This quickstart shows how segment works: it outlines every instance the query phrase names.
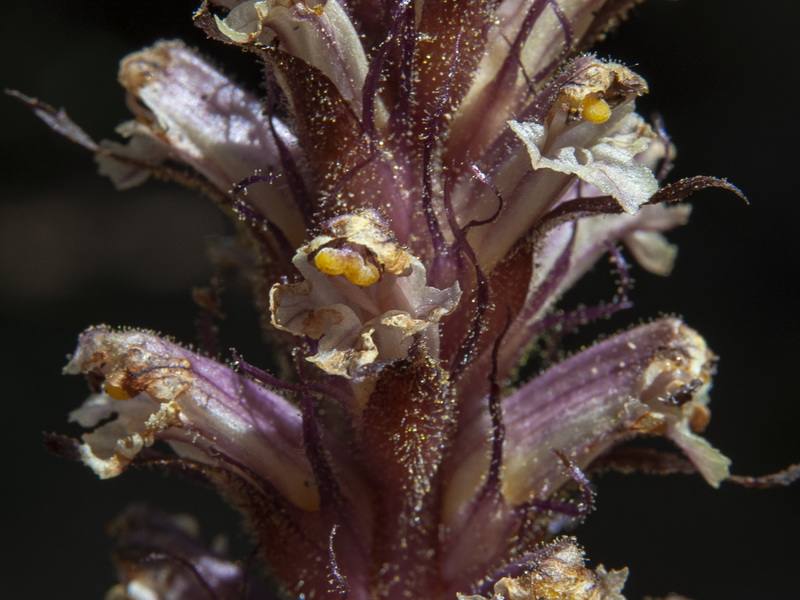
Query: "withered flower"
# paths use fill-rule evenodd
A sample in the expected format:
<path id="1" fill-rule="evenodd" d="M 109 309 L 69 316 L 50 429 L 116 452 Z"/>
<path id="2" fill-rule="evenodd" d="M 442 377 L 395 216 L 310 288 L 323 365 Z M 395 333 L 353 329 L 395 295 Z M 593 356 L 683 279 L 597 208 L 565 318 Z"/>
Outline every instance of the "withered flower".
<path id="1" fill-rule="evenodd" d="M 729 461 L 700 435 L 709 421 L 708 396 L 716 359 L 700 335 L 674 316 L 623 331 L 556 363 L 545 358 L 533 377 L 520 370 L 534 347 L 556 344 L 564 332 L 627 307 L 628 270 L 617 245 L 623 244 L 644 269 L 668 275 L 677 252 L 662 233 L 686 222 L 690 208 L 678 203 L 703 186 L 740 192 L 726 181 L 704 176 L 661 185 L 675 152 L 664 134 L 635 112 L 635 99 L 648 91 L 646 82 L 627 67 L 586 53 L 588 46 L 623 16 L 634 0 L 244 0 L 205 1 L 194 18 L 209 36 L 249 51 L 265 65 L 265 99 L 243 89 L 194 50 L 177 41 L 160 42 L 124 59 L 119 74 L 135 118 L 118 128 L 127 141 L 95 143 L 62 113 L 29 99 L 43 119 L 96 154 L 102 172 L 124 189 L 155 175 L 201 187 L 237 220 L 240 238 L 254 259 L 241 265 L 251 280 L 277 360 L 219 362 L 146 331 L 94 327 L 84 333 L 65 371 L 88 376 L 95 392 L 70 418 L 89 430 L 80 441 L 60 442 L 102 478 L 119 476 L 129 465 L 162 463 L 196 471 L 218 487 L 243 514 L 271 571 L 290 597 L 405 598 L 507 598 L 620 599 L 626 573 L 584 567 L 582 552 L 571 538 L 557 537 L 567 522 L 587 515 L 593 503 L 586 473 L 619 444 L 638 436 L 664 436 L 683 454 L 647 454 L 650 468 L 696 470 L 712 487 L 729 478 Z M 122 582 L 112 598 L 194 598 L 199 582 L 217 598 L 240 598 L 242 573 L 168 524 L 142 516 L 125 519 L 124 539 L 139 545 L 136 528 L 158 532 L 151 546 L 180 557 L 167 566 L 137 565 L 136 552 L 122 553 Z M 609 304 L 564 313 L 555 309 L 560 296 L 608 252 L 621 276 L 619 295 Z M 270 375 L 263 365 L 280 362 L 285 372 Z"/>

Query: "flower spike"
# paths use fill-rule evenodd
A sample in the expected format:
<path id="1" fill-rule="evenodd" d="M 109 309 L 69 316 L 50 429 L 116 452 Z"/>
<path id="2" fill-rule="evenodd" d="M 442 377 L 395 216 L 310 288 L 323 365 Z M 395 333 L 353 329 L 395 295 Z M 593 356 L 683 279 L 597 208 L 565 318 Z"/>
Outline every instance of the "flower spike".
<path id="1" fill-rule="evenodd" d="M 85 375 L 94 393 L 69 418 L 86 430 L 80 441 L 50 435 L 48 446 L 85 464 L 102 478 L 116 477 L 134 465 L 160 465 L 200 475 L 241 512 L 284 598 L 368 600 L 621 600 L 627 570 L 589 569 L 575 540 L 557 535 L 594 509 L 593 474 L 607 468 L 698 474 L 714 488 L 726 480 L 753 487 L 788 484 L 798 477 L 798 468 L 762 478 L 730 477 L 730 460 L 701 436 L 710 419 L 709 396 L 717 360 L 700 334 L 674 316 L 645 322 L 570 353 L 561 343 L 568 332 L 628 308 L 633 300 L 625 251 L 645 270 L 665 277 L 676 263 L 677 249 L 664 235 L 689 219 L 688 195 L 711 186 L 744 195 L 728 181 L 701 176 L 663 184 L 676 153 L 661 125 L 650 126 L 635 110 L 635 100 L 649 90 L 643 78 L 624 65 L 587 53 L 590 44 L 621 20 L 636 0 L 205 0 L 194 19 L 209 36 L 260 59 L 266 94 L 250 92 L 181 41 L 162 41 L 124 58 L 118 75 L 134 118 L 117 128 L 125 141 L 93 141 L 62 111 L 15 93 L 54 129 L 94 153 L 102 173 L 124 190 L 154 175 L 193 185 L 208 194 L 237 223 L 237 261 L 252 288 L 269 351 L 226 365 L 145 330 L 93 327 L 83 334 L 65 372 Z M 118 521 L 120 582 L 108 598 L 266 598 L 239 565 L 206 548 L 175 521 L 134 510 Z M 619 276 L 617 293 L 607 305 L 561 310 L 560 298 L 607 254 Z M 204 311 L 203 348 L 218 353 L 211 316 L 222 315 L 217 282 L 193 295 Z M 676 446 L 672 453 L 623 445 L 656 436 Z M 544 365 L 538 373 L 529 358 L 538 351 Z"/>

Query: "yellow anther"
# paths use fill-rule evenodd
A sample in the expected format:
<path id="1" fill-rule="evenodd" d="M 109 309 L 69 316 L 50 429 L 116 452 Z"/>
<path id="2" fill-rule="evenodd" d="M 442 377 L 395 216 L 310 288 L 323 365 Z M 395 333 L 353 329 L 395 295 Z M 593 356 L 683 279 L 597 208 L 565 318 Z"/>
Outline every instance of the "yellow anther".
<path id="1" fill-rule="evenodd" d="M 344 273 L 347 265 L 347 260 L 343 255 L 332 248 L 322 248 L 316 255 L 314 259 L 316 268 L 322 272 L 329 275 L 339 275 Z"/>
<path id="2" fill-rule="evenodd" d="M 380 277 L 380 273 L 376 266 L 370 263 L 363 262 L 360 258 L 352 257 L 355 259 L 348 264 L 345 270 L 344 275 L 349 281 L 357 285 L 364 287 L 374 284 Z"/>
<path id="3" fill-rule="evenodd" d="M 582 115 L 584 119 L 590 122 L 598 124 L 606 122 L 611 117 L 611 109 L 607 102 L 603 99 L 590 96 L 586 96 L 581 103 L 582 111 Z"/>
<path id="4" fill-rule="evenodd" d="M 323 248 L 314 256 L 314 263 L 317 269 L 328 275 L 343 275 L 350 282 L 363 287 L 371 285 L 379 280 L 380 273 L 377 267 L 369 262 L 365 262 L 363 258 L 357 254 L 347 252 L 343 252 L 333 248 Z"/>
<path id="5" fill-rule="evenodd" d="M 113 399 L 118 400 L 127 400 L 133 397 L 123 388 L 106 382 L 103 385 L 103 389 L 104 393 Z"/>

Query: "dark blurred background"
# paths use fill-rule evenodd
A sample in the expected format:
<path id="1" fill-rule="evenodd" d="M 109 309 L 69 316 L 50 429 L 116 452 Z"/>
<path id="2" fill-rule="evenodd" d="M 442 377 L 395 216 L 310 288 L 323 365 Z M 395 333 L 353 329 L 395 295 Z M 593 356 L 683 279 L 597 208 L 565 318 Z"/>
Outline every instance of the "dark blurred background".
<path id="1" fill-rule="evenodd" d="M 189 297 L 190 286 L 206 284 L 211 273 L 204 250 L 207 236 L 225 233 L 229 226 L 205 198 L 159 182 L 122 194 L 98 176 L 89 154 L 54 134 L 12 99 L 2 98 L 3 177 L 0 204 L 0 315 L 2 319 L 4 438 L 0 580 L 4 598 L 100 599 L 114 580 L 105 526 L 129 503 L 144 502 L 172 511 L 198 515 L 206 537 L 229 532 L 235 551 L 246 554 L 252 546 L 236 529 L 238 519 L 211 491 L 158 472 L 135 472 L 101 483 L 88 469 L 47 454 L 42 448 L 41 431 L 78 432 L 66 423 L 66 413 L 80 404 L 87 392 L 82 379 L 61 377 L 60 370 L 81 329 L 100 322 L 151 328 L 186 342 L 196 341 L 196 310 Z M 728 177 L 749 195 L 750 207 L 728 194 L 708 190 L 695 195 L 692 223 L 671 236 L 682 248 L 674 275 L 664 280 L 636 271 L 635 310 L 605 327 L 674 311 L 703 333 L 721 360 L 713 394 L 710 441 L 733 459 L 733 471 L 742 474 L 768 474 L 800 459 L 798 371 L 800 324 L 794 290 L 800 264 L 797 231 L 800 209 L 793 190 L 800 137 L 795 92 L 799 3 L 788 1 L 707 0 L 703 2 L 650 0 L 598 49 L 601 55 L 619 58 L 648 79 L 652 93 L 638 105 L 647 117 L 659 111 L 680 152 L 671 180 L 700 173 Z M 626 595 L 631 599 L 677 591 L 697 600 L 797 597 L 796 569 L 800 488 L 757 491 L 726 485 L 713 491 L 698 477 L 673 476 L 664 478 L 609 475 L 597 480 L 599 511 L 575 531 L 593 561 L 632 569 Z M 4 6 L 1 84 L 68 109 L 71 116 L 96 138 L 112 137 L 114 127 L 128 117 L 115 69 L 121 56 L 163 37 L 179 37 L 232 66 L 242 81 L 257 80 L 257 67 L 234 51 L 206 41 L 189 21 L 198 1 L 29 0 Z M 268 351 L 257 346 L 254 319 L 249 327 L 227 331 L 252 362 L 269 361 Z"/>

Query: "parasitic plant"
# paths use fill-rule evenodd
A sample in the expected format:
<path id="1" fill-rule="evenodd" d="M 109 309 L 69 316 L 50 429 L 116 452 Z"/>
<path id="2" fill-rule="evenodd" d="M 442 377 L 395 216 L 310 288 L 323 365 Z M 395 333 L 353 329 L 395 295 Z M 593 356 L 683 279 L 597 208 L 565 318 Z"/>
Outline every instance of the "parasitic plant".
<path id="1" fill-rule="evenodd" d="M 708 402 L 716 358 L 698 333 L 673 316 L 638 325 L 556 361 L 560 339 L 575 328 L 627 308 L 630 281 L 622 247 L 646 270 L 667 276 L 677 253 L 662 234 L 689 219 L 685 197 L 706 186 L 741 192 L 723 179 L 695 177 L 664 185 L 675 152 L 663 130 L 635 113 L 635 100 L 648 91 L 647 83 L 629 68 L 588 53 L 589 46 L 625 15 L 634 0 L 213 0 L 199 8 L 194 20 L 210 37 L 245 50 L 264 65 L 264 94 L 255 96 L 181 41 L 163 41 L 123 59 L 119 78 L 135 118 L 119 126 L 126 142 L 94 142 L 59 110 L 23 97 L 51 127 L 96 153 L 101 172 L 125 189 L 156 175 L 202 189 L 236 222 L 241 251 L 227 254 L 251 283 L 270 350 L 262 357 L 216 356 L 211 343 L 195 352 L 147 331 L 98 326 L 84 332 L 65 372 L 86 375 L 94 394 L 69 417 L 88 430 L 79 441 L 51 436 L 50 445 L 82 461 L 102 478 L 116 477 L 133 464 L 158 464 L 193 473 L 217 487 L 243 515 L 264 559 L 286 597 L 342 597 L 348 600 L 478 598 L 620 599 L 626 571 L 588 570 L 576 542 L 560 532 L 593 509 L 589 475 L 600 468 L 695 471 L 714 487 L 729 478 L 729 461 L 700 435 L 710 420 Z M 121 577 L 109 598 L 272 597 L 250 586 L 243 568 L 201 545 L 173 521 L 135 509 L 117 521 Z M 612 302 L 564 312 L 557 304 L 562 295 L 607 253 L 620 279 Z M 616 448 L 634 437 L 666 437 L 679 452 Z M 213 291 L 196 296 L 208 313 L 220 312 Z M 758 484 L 790 481 L 797 469 Z"/>

